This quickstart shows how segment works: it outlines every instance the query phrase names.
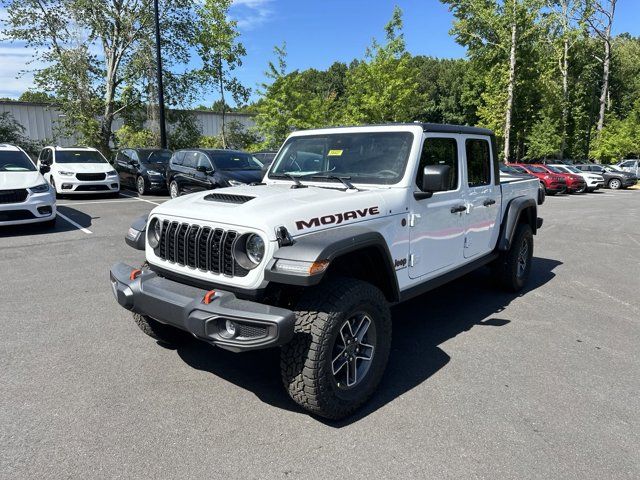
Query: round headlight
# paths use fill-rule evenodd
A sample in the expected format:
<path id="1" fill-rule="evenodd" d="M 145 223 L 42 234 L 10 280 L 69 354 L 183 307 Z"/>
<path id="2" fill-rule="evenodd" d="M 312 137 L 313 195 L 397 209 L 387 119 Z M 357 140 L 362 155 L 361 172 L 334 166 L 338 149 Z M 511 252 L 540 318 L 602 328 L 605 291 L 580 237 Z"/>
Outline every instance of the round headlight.
<path id="1" fill-rule="evenodd" d="M 150 223 L 147 228 L 149 245 L 154 249 L 158 247 L 160 239 L 161 234 L 162 224 L 158 219 L 154 218 Z"/>
<path id="2" fill-rule="evenodd" d="M 255 234 L 251 234 L 246 241 L 245 247 L 247 256 L 251 262 L 257 265 L 261 262 L 264 256 L 265 250 L 265 244 L 263 240 L 260 236 Z"/>

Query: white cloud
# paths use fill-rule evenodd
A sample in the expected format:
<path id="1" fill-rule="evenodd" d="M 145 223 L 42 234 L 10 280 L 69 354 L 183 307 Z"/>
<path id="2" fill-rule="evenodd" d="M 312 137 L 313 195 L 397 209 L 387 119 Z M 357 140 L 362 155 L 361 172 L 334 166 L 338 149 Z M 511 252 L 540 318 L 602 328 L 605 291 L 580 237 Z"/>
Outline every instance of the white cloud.
<path id="1" fill-rule="evenodd" d="M 271 6 L 272 0 L 234 0 L 232 7 L 232 16 L 238 21 L 238 27 L 242 30 L 250 30 L 269 21 L 273 13 Z"/>
<path id="2" fill-rule="evenodd" d="M 6 97 L 17 98 L 19 95 L 33 86 L 33 73 L 30 71 L 42 65 L 37 62 L 33 61 L 33 49 L 27 47 L 23 44 L 4 41 L 0 43 L 0 56 L 2 67 L 0 70 L 0 97 Z"/>

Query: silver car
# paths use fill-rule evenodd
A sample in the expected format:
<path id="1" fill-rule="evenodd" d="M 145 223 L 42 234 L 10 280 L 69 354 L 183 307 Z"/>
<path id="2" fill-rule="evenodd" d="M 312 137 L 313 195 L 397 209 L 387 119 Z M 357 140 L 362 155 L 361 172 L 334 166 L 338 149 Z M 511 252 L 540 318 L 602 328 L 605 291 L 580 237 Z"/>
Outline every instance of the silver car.
<path id="1" fill-rule="evenodd" d="M 625 171 L 632 173 L 638 177 L 640 172 L 640 159 L 627 159 L 629 160 L 623 160 L 616 166 Z"/>

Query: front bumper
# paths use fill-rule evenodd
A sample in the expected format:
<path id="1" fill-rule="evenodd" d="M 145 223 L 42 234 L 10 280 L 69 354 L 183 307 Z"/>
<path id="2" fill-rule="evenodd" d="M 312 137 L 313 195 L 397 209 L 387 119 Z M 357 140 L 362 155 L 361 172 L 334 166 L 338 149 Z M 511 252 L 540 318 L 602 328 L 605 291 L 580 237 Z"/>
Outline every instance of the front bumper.
<path id="1" fill-rule="evenodd" d="M 638 181 L 638 179 L 634 178 L 628 178 L 623 181 L 623 186 L 626 187 L 630 187 L 636 185 Z"/>
<path id="2" fill-rule="evenodd" d="M 57 176 L 55 179 L 56 189 L 57 193 L 66 195 L 69 194 L 89 194 L 112 193 L 119 192 L 120 188 L 119 176 L 108 177 L 104 180 L 94 181 L 84 181 L 76 179 L 75 176 Z"/>
<path id="3" fill-rule="evenodd" d="M 56 200 L 52 188 L 48 192 L 40 193 L 29 193 L 24 202 L 0 204 L 0 225 L 5 226 L 29 224 L 42 222 L 51 220 L 56 217 Z"/>
<path id="4" fill-rule="evenodd" d="M 286 344 L 293 338 L 295 318 L 293 311 L 255 302 L 238 299 L 233 293 L 217 290 L 210 303 L 205 304 L 203 300 L 208 291 L 173 281 L 159 276 L 151 270 L 144 270 L 132 280 L 131 275 L 134 268 L 123 263 L 118 263 L 111 268 L 110 275 L 112 290 L 116 299 L 121 306 L 136 313 L 149 316 L 162 323 L 173 326 L 193 334 L 196 338 L 232 351 L 243 351 L 267 348 Z M 228 319 L 237 325 L 235 337 L 231 338 L 225 330 L 225 324 Z"/>

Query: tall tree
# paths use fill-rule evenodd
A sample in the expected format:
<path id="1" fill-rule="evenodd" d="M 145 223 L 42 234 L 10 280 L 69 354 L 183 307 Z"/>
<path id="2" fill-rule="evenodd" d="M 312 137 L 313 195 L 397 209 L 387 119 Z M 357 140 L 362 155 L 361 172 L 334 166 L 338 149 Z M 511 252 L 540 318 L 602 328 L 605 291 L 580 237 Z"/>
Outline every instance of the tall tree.
<path id="1" fill-rule="evenodd" d="M 448 4 L 456 19 L 452 31 L 459 43 L 467 47 L 471 59 L 492 67 L 493 73 L 503 75 L 504 90 L 493 90 L 499 97 L 490 100 L 503 104 L 502 129 L 503 145 L 503 157 L 507 162 L 512 156 L 512 134 L 514 107 L 518 93 L 519 80 L 518 75 L 519 60 L 523 52 L 527 50 L 533 39 L 539 32 L 537 21 L 540 15 L 541 0 L 442 0 L 444 4 Z M 495 74 L 491 81 L 496 81 Z M 487 112 L 494 110 L 490 107 Z"/>
<path id="2" fill-rule="evenodd" d="M 35 84 L 43 91 L 54 94 L 66 115 L 65 120 L 69 129 L 80 132 L 85 142 L 107 151 L 112 137 L 112 126 L 115 116 L 131 106 L 122 95 L 124 87 L 136 88 L 145 72 L 141 69 L 132 68 L 141 51 L 148 49 L 153 29 L 151 0 L 0 0 L 7 11 L 6 28 L 3 33 L 11 40 L 24 42 L 36 51 L 35 58 L 47 66 L 35 72 Z M 195 0 L 164 0 L 161 5 L 162 14 L 163 50 L 168 60 L 167 65 L 187 63 L 190 57 L 189 46 L 192 42 L 192 27 L 195 16 Z M 189 75 L 182 75 L 178 78 L 168 76 L 169 89 L 180 90 L 180 97 L 185 98 L 185 93 L 194 85 Z M 126 99 L 138 99 L 137 95 L 127 95 Z"/>
<path id="3" fill-rule="evenodd" d="M 602 81 L 599 102 L 599 113 L 597 125 L 597 131 L 600 132 L 604 128 L 605 116 L 608 102 L 611 58 L 611 54 L 612 38 L 611 34 L 615 11 L 617 0 L 590 0 L 590 14 L 586 18 L 593 31 L 602 41 L 604 50 L 601 60 L 602 64 Z"/>
<path id="4" fill-rule="evenodd" d="M 246 54 L 245 47 L 238 41 L 237 21 L 229 19 L 228 13 L 232 0 L 205 0 L 199 10 L 199 21 L 196 36 L 196 47 L 203 64 L 202 73 L 216 85 L 220 98 L 222 125 L 221 139 L 223 144 L 223 148 L 227 148 L 227 140 L 225 118 L 227 107 L 225 92 L 229 92 L 236 103 L 241 104 L 248 100 L 250 92 L 233 74 L 234 70 L 242 65 L 242 59 Z"/>

